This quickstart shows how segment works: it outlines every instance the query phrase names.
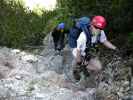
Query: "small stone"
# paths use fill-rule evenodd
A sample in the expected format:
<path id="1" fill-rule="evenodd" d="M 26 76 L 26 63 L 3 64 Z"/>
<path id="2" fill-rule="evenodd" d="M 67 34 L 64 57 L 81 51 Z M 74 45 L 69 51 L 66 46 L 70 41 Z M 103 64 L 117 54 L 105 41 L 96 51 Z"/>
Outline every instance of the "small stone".
<path id="1" fill-rule="evenodd" d="M 14 77 L 17 79 L 20 80 L 22 79 L 22 77 L 18 75 Z"/>

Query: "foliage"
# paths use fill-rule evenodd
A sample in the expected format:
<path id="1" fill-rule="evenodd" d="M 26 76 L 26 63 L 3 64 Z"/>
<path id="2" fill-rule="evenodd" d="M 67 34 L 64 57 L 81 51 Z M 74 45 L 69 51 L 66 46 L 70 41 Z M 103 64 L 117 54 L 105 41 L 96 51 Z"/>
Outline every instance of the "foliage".
<path id="1" fill-rule="evenodd" d="M 5 46 L 5 45 L 9 47 L 16 48 L 24 48 L 26 44 L 27 45 L 40 45 L 42 42 L 42 40 L 46 34 L 46 33 L 43 32 L 47 22 L 50 18 L 54 16 L 55 15 L 51 12 L 53 11 L 43 11 L 43 12 L 42 16 L 37 15 L 37 14 L 32 11 L 31 12 L 28 8 L 24 8 L 24 6 L 19 2 L 16 3 L 15 1 L 11 0 L 8 3 L 3 0 L 1 1 L 0 2 L 0 13 L 0 44 L 1 46 Z"/>
<path id="2" fill-rule="evenodd" d="M 63 8 L 69 12 L 65 13 L 63 14 L 65 14 L 78 17 L 83 16 L 89 16 L 91 17 L 95 15 L 104 15 L 108 22 L 108 28 L 107 26 L 108 31 L 121 32 L 128 32 L 132 30 L 133 22 L 133 10 L 132 12 L 133 7 L 133 5 L 132 7 L 133 1 L 131 0 L 77 0 L 58 0 L 59 4 L 57 5 L 61 8 Z"/>
<path id="3" fill-rule="evenodd" d="M 127 41 L 131 44 L 133 44 L 133 32 L 130 32 L 128 36 L 129 40 Z M 133 45 L 132 46 L 133 48 Z"/>
<path id="4" fill-rule="evenodd" d="M 48 33 L 57 25 L 62 22 L 66 23 L 66 27 L 69 28 L 72 26 L 71 19 L 67 14 L 64 14 L 68 12 L 66 10 L 61 8 L 58 8 L 53 12 L 51 14 L 56 16 L 50 18 L 52 19 L 48 21 L 47 24 L 47 25 L 44 29 L 46 33 Z"/>
<path id="5" fill-rule="evenodd" d="M 26 44 L 27 45 L 41 45 L 42 41 L 46 34 L 48 34 L 57 24 L 64 21 L 69 29 L 72 25 L 73 24 L 72 20 L 72 16 L 77 18 L 83 16 L 89 16 L 91 17 L 95 15 L 104 15 L 107 20 L 108 25 L 107 26 L 106 30 L 110 33 L 122 33 L 123 34 L 128 33 L 133 31 L 132 27 L 133 25 L 133 5 L 132 7 L 133 1 L 131 0 L 77 0 L 58 0 L 58 2 L 57 9 L 53 11 L 46 11 L 42 9 L 42 15 L 40 16 L 34 12 L 29 10 L 28 8 L 24 8 L 23 3 L 17 2 L 13 2 L 13 0 L 2 0 L 0 2 L 0 45 L 2 46 L 6 46 L 14 48 L 24 48 Z M 133 39 L 132 36 L 129 36 L 131 41 Z M 117 35 L 115 34 L 114 35 L 117 37 Z"/>

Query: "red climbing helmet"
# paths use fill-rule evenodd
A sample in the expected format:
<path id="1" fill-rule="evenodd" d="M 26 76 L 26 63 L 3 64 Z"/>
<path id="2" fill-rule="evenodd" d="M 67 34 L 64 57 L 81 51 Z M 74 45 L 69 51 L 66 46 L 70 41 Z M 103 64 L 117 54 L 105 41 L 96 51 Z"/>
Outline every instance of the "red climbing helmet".
<path id="1" fill-rule="evenodd" d="M 97 28 L 102 29 L 104 29 L 107 23 L 106 24 L 106 19 L 102 16 L 94 16 L 92 19 L 92 25 Z"/>

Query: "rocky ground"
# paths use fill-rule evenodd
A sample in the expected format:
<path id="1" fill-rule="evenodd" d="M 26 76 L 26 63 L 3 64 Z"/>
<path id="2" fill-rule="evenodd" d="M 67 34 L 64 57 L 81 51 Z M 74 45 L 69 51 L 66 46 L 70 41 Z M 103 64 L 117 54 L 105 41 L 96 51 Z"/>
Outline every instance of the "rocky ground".
<path id="1" fill-rule="evenodd" d="M 31 53 L 15 49 L 10 49 L 5 47 L 1 47 L 0 50 L 0 100 L 133 100 L 133 83 L 131 79 L 131 68 L 133 65 L 133 59 L 132 55 L 128 56 L 122 56 L 113 52 L 109 51 L 103 52 L 101 50 L 100 57 L 100 58 L 103 64 L 103 68 L 101 73 L 97 76 L 93 77 L 84 78 L 79 82 L 74 82 L 68 79 L 68 74 L 71 68 L 72 60 L 71 54 L 70 50 L 66 47 L 62 53 L 60 54 L 62 55 L 56 55 L 54 50 L 50 47 L 44 47 L 48 49 L 45 49 L 38 53 L 38 51 L 37 50 L 35 54 L 35 51 Z M 97 80 L 95 80 L 95 77 L 97 77 Z"/>
<path id="2" fill-rule="evenodd" d="M 71 62 L 66 60 L 71 56 L 68 56 L 68 50 L 64 51 L 64 55 L 63 56 L 57 55 L 56 56 L 54 50 L 46 50 L 41 53 L 41 55 L 34 55 L 30 53 L 18 50 L 5 48 L 1 48 L 0 51 L 0 79 L 1 77 L 0 84 L 0 100 L 6 100 L 4 99 L 11 100 L 133 100 L 131 99 L 127 99 L 132 95 L 130 78 L 131 74 L 131 70 L 130 67 L 132 63 L 132 58 L 129 58 L 125 61 L 120 57 L 116 55 L 111 55 L 109 54 L 105 56 L 102 56 L 101 59 L 102 60 L 104 64 L 104 68 L 101 73 L 98 81 L 96 87 L 90 87 L 88 86 L 92 84 L 93 85 L 95 84 L 92 82 L 93 78 L 91 81 L 87 81 L 87 83 L 83 82 L 79 83 L 75 83 L 75 84 L 65 80 L 67 77 L 63 70 L 68 67 L 65 65 L 70 66 Z M 85 84 L 88 85 L 87 87 L 84 87 Z"/>

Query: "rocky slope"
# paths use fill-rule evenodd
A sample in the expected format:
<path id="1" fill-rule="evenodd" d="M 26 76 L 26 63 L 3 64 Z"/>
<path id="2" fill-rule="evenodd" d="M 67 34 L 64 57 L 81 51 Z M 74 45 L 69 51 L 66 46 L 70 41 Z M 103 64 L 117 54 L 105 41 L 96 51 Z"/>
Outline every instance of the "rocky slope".
<path id="1" fill-rule="evenodd" d="M 132 56 L 128 57 L 125 59 L 118 55 L 114 53 L 108 51 L 105 53 L 101 52 L 100 56 L 102 56 L 100 58 L 103 63 L 103 68 L 102 72 L 98 75 L 90 77 L 84 78 L 79 82 L 74 82 L 70 80 L 68 75 L 70 75 L 72 60 L 72 56 L 70 50 L 66 47 L 62 53 L 61 55 L 56 55 L 50 44 L 49 48 L 47 45 L 45 48 L 42 52 L 38 54 L 34 54 L 27 52 L 22 51 L 15 49 L 10 49 L 5 47 L 1 47 L 0 50 L 0 100 L 133 100 L 132 96 L 133 94 L 131 78 L 131 69 L 133 62 L 133 58 Z M 97 77 L 97 80 L 95 80 L 95 77 Z M 46 40 L 45 43 L 47 44 Z"/>

